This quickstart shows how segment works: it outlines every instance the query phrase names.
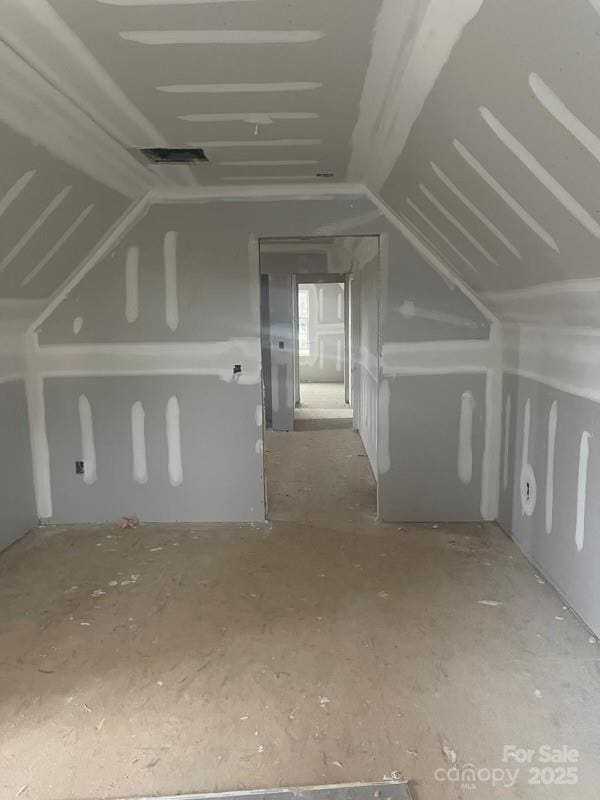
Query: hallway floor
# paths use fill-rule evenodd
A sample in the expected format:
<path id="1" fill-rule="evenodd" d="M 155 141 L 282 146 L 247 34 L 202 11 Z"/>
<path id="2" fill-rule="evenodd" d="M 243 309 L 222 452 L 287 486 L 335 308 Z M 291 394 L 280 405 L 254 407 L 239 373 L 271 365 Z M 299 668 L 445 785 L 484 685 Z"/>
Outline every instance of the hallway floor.
<path id="1" fill-rule="evenodd" d="M 77 800 L 377 780 L 396 771 L 410 779 L 414 800 L 499 799 L 599 800 L 600 796 L 600 647 L 496 525 L 378 525 L 374 520 L 374 483 L 357 435 L 345 429 L 269 435 L 271 483 L 291 495 L 272 504 L 276 520 L 270 525 L 142 526 L 133 530 L 96 526 L 38 530 L 0 555 L 0 797 L 26 800 Z M 512 770 L 520 765 L 502 762 L 504 745 L 578 749 L 578 787 L 530 785 L 529 765 L 521 764 L 514 788 L 502 789 L 483 779 L 472 792 L 453 780 L 452 766 Z"/>
<path id="2" fill-rule="evenodd" d="M 279 432 L 267 431 L 265 441 L 268 509 L 267 516 L 271 521 L 292 521 L 304 524 L 346 529 L 357 525 L 374 523 L 377 509 L 376 483 L 359 434 L 352 430 L 351 421 L 335 419 L 296 420 L 294 432 Z"/>
<path id="3" fill-rule="evenodd" d="M 343 383 L 300 383 L 300 395 L 301 401 L 295 410 L 295 420 L 314 419 L 352 419 L 352 409 L 345 402 L 345 388 Z"/>

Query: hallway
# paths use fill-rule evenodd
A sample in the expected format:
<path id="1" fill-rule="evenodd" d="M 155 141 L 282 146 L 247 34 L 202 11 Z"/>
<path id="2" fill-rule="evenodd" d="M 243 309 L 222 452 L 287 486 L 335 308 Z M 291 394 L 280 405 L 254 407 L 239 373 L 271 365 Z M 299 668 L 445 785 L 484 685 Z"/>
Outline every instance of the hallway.
<path id="1" fill-rule="evenodd" d="M 268 518 L 273 521 L 299 522 L 304 524 L 339 529 L 367 523 L 372 524 L 376 515 L 376 485 L 371 468 L 359 435 L 351 429 L 351 418 L 296 419 L 296 429 L 292 432 L 279 432 L 267 431 L 265 441 L 268 508 Z"/>

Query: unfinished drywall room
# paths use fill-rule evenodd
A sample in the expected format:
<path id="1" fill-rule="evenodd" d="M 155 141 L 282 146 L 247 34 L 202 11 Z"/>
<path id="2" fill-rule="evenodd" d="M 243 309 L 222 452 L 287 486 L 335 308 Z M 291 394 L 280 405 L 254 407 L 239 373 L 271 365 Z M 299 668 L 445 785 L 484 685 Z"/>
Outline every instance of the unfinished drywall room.
<path id="1" fill-rule="evenodd" d="M 600 2 L 594 0 L 42 0 L 2 0 L 0 41 L 0 799 L 93 800 L 267 796 L 277 800 L 458 800 L 487 798 L 600 800 L 600 208 Z"/>

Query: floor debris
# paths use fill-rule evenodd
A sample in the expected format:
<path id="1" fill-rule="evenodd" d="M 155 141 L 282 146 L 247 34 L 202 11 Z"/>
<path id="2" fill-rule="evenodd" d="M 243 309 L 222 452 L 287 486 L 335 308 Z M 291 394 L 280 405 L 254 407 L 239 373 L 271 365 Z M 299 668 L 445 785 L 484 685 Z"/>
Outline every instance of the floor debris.
<path id="1" fill-rule="evenodd" d="M 476 603 L 486 606 L 497 607 L 502 605 L 502 602 L 498 601 L 490 600 L 480 600 Z"/>
<path id="2" fill-rule="evenodd" d="M 442 752 L 448 762 L 452 765 L 456 764 L 457 759 L 457 755 L 455 750 L 451 748 L 447 742 L 442 742 L 441 745 Z"/>
<path id="3" fill-rule="evenodd" d="M 122 516 L 119 522 L 120 529 L 133 528 L 137 527 L 140 523 L 139 519 L 136 515 L 128 516 Z"/>

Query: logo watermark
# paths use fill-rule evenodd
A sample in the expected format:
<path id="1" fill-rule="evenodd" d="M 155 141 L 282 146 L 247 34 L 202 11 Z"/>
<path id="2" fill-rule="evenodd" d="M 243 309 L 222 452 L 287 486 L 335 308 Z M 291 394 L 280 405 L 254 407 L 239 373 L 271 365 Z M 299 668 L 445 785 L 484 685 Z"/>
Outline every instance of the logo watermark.
<path id="1" fill-rule="evenodd" d="M 494 788 L 511 788 L 521 781 L 529 785 L 548 786 L 575 786 L 578 782 L 578 764 L 580 755 L 578 750 L 564 745 L 558 748 L 546 744 L 533 748 L 524 748 L 509 743 L 503 747 L 500 763 L 492 767 L 476 765 L 472 763 L 456 764 L 435 770 L 434 775 L 436 781 L 457 784 L 463 790 L 473 790 L 482 785 L 488 785 Z"/>

